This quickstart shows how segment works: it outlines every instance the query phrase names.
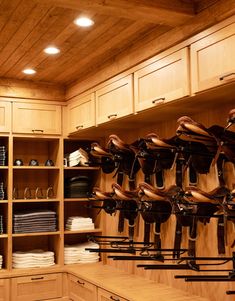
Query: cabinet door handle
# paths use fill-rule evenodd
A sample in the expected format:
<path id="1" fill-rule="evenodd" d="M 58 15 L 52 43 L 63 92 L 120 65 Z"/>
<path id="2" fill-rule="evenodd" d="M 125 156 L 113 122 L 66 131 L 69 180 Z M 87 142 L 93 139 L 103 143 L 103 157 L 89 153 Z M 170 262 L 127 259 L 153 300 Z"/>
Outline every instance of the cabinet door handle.
<path id="1" fill-rule="evenodd" d="M 77 279 L 77 283 L 81 285 L 85 285 L 85 283 L 78 280 Z"/>
<path id="2" fill-rule="evenodd" d="M 153 105 L 154 104 L 158 103 L 159 104 L 164 102 L 165 98 L 166 97 L 162 97 L 158 98 L 152 101 Z"/>
<path id="3" fill-rule="evenodd" d="M 34 133 L 38 132 L 43 133 L 45 131 L 41 129 L 32 129 L 33 134 Z"/>
<path id="4" fill-rule="evenodd" d="M 110 119 L 118 117 L 117 116 L 117 114 L 112 114 L 108 115 L 109 120 Z"/>
<path id="5" fill-rule="evenodd" d="M 83 128 L 83 125 L 80 125 L 76 126 L 76 129 L 78 130 Z"/>
<path id="6" fill-rule="evenodd" d="M 229 73 L 224 75 L 219 78 L 220 81 L 222 81 L 228 77 L 233 76 L 235 75 L 235 73 L 233 72 L 231 73 Z"/>
<path id="7" fill-rule="evenodd" d="M 44 277 L 32 277 L 31 280 L 40 280 L 44 279 Z"/>
<path id="8" fill-rule="evenodd" d="M 120 299 L 112 296 L 110 296 L 110 299 L 116 301 L 120 301 Z"/>

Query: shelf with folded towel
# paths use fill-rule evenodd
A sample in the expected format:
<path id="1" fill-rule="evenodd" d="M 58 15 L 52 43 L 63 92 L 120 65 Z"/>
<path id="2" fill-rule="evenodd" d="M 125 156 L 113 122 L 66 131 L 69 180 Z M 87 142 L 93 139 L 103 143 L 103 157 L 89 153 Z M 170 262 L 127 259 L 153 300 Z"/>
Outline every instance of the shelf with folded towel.
<path id="1" fill-rule="evenodd" d="M 38 198 L 36 199 L 13 199 L 12 202 L 15 203 L 33 203 L 31 202 L 36 203 L 43 203 L 41 202 L 45 203 L 50 202 L 48 203 L 55 202 L 60 202 L 60 200 L 58 199 L 42 199 Z M 1 201 L 0 201 L 1 204 L 3 202 Z"/>
<path id="2" fill-rule="evenodd" d="M 86 167 L 79 166 L 75 167 L 64 167 L 64 170 L 89 170 L 96 171 L 100 170 L 100 167 L 94 167 L 88 166 Z"/>
<path id="3" fill-rule="evenodd" d="M 97 229 L 92 229 L 88 230 L 90 229 L 73 230 L 65 230 L 64 233 L 65 235 L 69 234 L 67 235 L 74 234 L 78 234 L 82 233 L 80 234 L 87 233 L 98 233 L 102 232 L 102 229 L 100 228 L 95 228 Z"/>
<path id="4" fill-rule="evenodd" d="M 59 170 L 60 168 L 56 166 L 13 166 L 13 169 L 19 170 L 17 169 L 24 170 Z"/>
<path id="5" fill-rule="evenodd" d="M 86 197 L 88 198 L 66 198 L 65 197 L 64 202 L 86 202 L 90 200 L 96 200 L 94 198 L 90 198 Z"/>
<path id="6" fill-rule="evenodd" d="M 12 237 L 22 237 L 37 236 L 43 236 L 52 235 L 56 235 L 60 234 L 60 231 L 55 231 L 57 232 L 39 232 L 23 233 L 14 233 L 13 232 Z"/>

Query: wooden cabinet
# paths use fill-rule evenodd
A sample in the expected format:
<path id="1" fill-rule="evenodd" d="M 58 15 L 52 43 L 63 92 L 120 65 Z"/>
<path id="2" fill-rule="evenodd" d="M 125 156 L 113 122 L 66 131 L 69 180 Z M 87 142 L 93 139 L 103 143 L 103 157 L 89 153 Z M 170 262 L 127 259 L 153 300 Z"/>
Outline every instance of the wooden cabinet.
<path id="1" fill-rule="evenodd" d="M 128 115 L 133 113 L 133 79 L 131 74 L 125 77 L 102 88 L 97 90 L 95 94 L 96 94 L 96 120 L 97 124 L 99 124 Z"/>
<path id="2" fill-rule="evenodd" d="M 11 130 L 11 103 L 9 102 L 0 101 L 0 132 L 10 132 Z"/>
<path id="3" fill-rule="evenodd" d="M 95 98 L 94 93 L 90 93 L 92 94 L 87 95 L 68 105 L 68 120 L 67 118 L 68 124 L 68 132 L 71 133 L 76 131 L 94 126 L 95 126 Z"/>
<path id="4" fill-rule="evenodd" d="M 69 298 L 74 301 L 96 301 L 97 294 L 97 290 L 96 286 L 90 283 L 72 275 L 69 275 L 68 278 L 69 283 L 68 286 L 69 294 Z"/>
<path id="5" fill-rule="evenodd" d="M 128 301 L 128 300 L 121 297 L 105 290 L 98 288 L 98 297 L 97 301 L 108 301 L 112 300 L 115 301 Z"/>
<path id="6" fill-rule="evenodd" d="M 28 301 L 39 300 L 62 297 L 62 273 L 56 273 L 58 274 L 39 275 L 23 277 L 13 278 L 11 281 L 11 299 L 15 301 Z"/>
<path id="7" fill-rule="evenodd" d="M 191 67 L 192 77 L 192 92 L 194 93 L 214 87 L 224 84 L 228 83 L 235 80 L 235 23 L 231 24 L 207 36 L 191 45 Z"/>
<path id="8" fill-rule="evenodd" d="M 188 49 L 184 48 L 161 59 L 139 70 L 134 73 L 134 89 L 135 107 L 135 111 L 138 112 L 155 106 L 164 103 L 187 96 L 189 93 L 189 68 Z"/>
<path id="9" fill-rule="evenodd" d="M 10 280 L 6 279 L 0 279 L 0 301 L 9 301 L 9 291 L 10 293 L 9 286 Z"/>
<path id="10" fill-rule="evenodd" d="M 61 134 L 61 106 L 57 105 L 38 104 L 24 103 L 13 103 L 13 133 L 48 134 Z"/>

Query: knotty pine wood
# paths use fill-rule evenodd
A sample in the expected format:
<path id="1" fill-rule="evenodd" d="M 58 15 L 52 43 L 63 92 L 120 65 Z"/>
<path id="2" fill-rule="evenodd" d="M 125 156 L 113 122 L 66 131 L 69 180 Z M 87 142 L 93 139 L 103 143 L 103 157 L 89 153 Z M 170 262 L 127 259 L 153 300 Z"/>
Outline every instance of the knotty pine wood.
<path id="1" fill-rule="evenodd" d="M 206 283 L 207 282 L 195 283 L 185 282 L 181 279 L 174 279 L 174 275 L 185 274 L 195 274 L 195 272 L 162 270 L 160 271 L 146 271 L 135 266 L 140 262 L 120 261 L 114 261 L 111 259 L 105 259 L 108 264 L 129 273 L 133 273 L 137 275 L 187 291 L 192 294 L 196 294 L 207 298 L 212 301 L 230 301 L 231 297 L 225 294 L 226 290 L 235 290 L 234 282 Z M 154 132 L 164 138 L 169 138 L 174 135 L 177 127 L 177 119 L 168 119 L 165 114 L 165 122 L 156 123 L 150 126 L 144 126 L 131 130 L 119 131 L 119 135 L 126 143 L 130 143 L 134 141 L 139 137 L 144 137 L 149 133 Z M 200 223 L 198 224 L 197 252 L 197 256 L 218 256 L 217 249 L 217 243 L 216 220 L 211 219 L 210 223 L 205 226 Z M 214 124 L 225 126 L 229 110 L 231 109 L 231 105 L 222 104 L 215 107 L 212 102 L 210 109 L 189 115 L 196 121 L 203 124 L 208 127 Z M 162 247 L 172 248 L 174 243 L 175 216 L 172 216 L 167 222 L 162 225 Z M 206 175 L 199 175 L 198 187 L 206 191 L 210 191 L 218 186 L 217 172 L 215 168 L 211 167 L 210 173 Z M 117 226 L 118 214 L 112 216 L 105 214 L 105 226 L 104 235 L 119 235 L 117 231 Z M 225 167 L 225 176 L 228 187 L 232 189 L 235 182 L 235 169 L 233 165 L 229 163 Z M 234 227 L 232 223 L 228 221 L 228 244 L 226 247 L 226 255 L 231 256 L 233 250 L 231 246 L 234 240 Z M 165 186 L 168 187 L 175 182 L 174 171 L 165 171 Z M 135 238 L 139 241 L 143 241 L 143 229 L 144 223 L 140 217 L 138 234 Z M 111 175 L 106 175 L 106 191 L 111 191 L 111 186 L 115 181 Z M 183 236 L 182 247 L 187 247 L 187 235 L 188 229 L 183 229 Z M 137 183 L 142 182 L 144 178 L 140 171 L 137 178 Z M 226 265 L 221 266 L 221 268 L 232 268 L 231 263 Z M 126 222 L 124 235 L 128 235 L 128 227 Z M 188 186 L 187 178 L 184 183 L 184 186 Z M 235 131 L 234 125 L 231 130 Z M 125 182 L 126 187 L 127 189 L 127 182 Z"/>

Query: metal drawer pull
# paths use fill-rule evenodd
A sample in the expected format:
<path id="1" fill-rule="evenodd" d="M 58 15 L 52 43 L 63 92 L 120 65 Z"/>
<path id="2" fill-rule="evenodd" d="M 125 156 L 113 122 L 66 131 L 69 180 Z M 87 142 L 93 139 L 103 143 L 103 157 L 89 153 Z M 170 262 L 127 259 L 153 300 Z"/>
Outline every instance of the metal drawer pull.
<path id="1" fill-rule="evenodd" d="M 120 299 L 118 298 L 116 298 L 112 296 L 111 295 L 110 299 L 116 301 L 120 301 Z"/>
<path id="2" fill-rule="evenodd" d="M 85 285 L 85 283 L 81 282 L 78 280 L 77 279 L 77 283 L 81 285 Z"/>
<path id="3" fill-rule="evenodd" d="M 83 125 L 80 125 L 76 126 L 76 129 L 78 130 L 83 128 Z"/>
<path id="4" fill-rule="evenodd" d="M 165 99 L 165 97 L 162 97 L 158 98 L 152 101 L 153 104 L 158 103 L 163 103 Z"/>
<path id="5" fill-rule="evenodd" d="M 41 280 L 45 278 L 43 277 L 33 277 L 35 278 L 31 278 L 31 280 Z"/>
<path id="6" fill-rule="evenodd" d="M 32 129 L 32 132 L 39 132 L 43 133 L 44 131 L 45 130 L 37 129 Z"/>
<path id="7" fill-rule="evenodd" d="M 109 119 L 117 117 L 117 114 L 112 114 L 108 115 L 108 117 Z"/>
<path id="8" fill-rule="evenodd" d="M 228 77 L 235 75 L 235 73 L 233 72 L 231 73 L 229 73 L 224 75 L 219 78 L 220 82 L 221 81 L 227 78 Z"/>

